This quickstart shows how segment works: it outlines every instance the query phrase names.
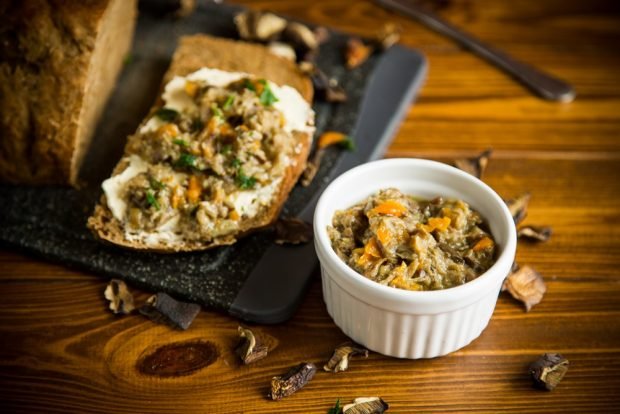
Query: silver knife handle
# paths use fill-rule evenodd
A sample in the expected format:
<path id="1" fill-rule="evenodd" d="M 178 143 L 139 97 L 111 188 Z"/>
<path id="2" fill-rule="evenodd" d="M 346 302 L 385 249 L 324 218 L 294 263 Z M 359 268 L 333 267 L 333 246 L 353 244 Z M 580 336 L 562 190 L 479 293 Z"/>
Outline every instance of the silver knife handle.
<path id="1" fill-rule="evenodd" d="M 563 102 L 570 102 L 575 98 L 576 92 L 571 85 L 555 77 L 517 60 L 505 53 L 493 47 L 486 44 L 444 20 L 430 11 L 407 0 L 376 0 L 379 4 L 402 13 L 417 20 L 436 31 L 451 38 L 476 54 L 499 67 L 544 99 Z"/>

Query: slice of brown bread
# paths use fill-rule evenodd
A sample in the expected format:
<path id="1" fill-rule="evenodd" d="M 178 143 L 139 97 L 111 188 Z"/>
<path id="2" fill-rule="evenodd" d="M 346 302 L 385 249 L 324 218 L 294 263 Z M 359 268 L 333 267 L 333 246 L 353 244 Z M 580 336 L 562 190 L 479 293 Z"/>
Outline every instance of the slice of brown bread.
<path id="1" fill-rule="evenodd" d="M 272 54 L 264 46 L 203 35 L 182 37 L 179 46 L 173 57 L 171 65 L 164 78 L 164 85 L 175 76 L 183 76 L 205 67 L 234 72 L 244 72 L 259 78 L 265 78 L 279 85 L 288 85 L 295 88 L 307 102 L 311 103 L 313 92 L 311 81 L 302 73 L 294 63 Z M 108 206 L 104 195 L 87 223 L 89 227 L 99 239 L 127 248 L 165 253 L 188 251 L 197 251 L 234 243 L 237 239 L 257 229 L 270 225 L 277 217 L 281 208 L 305 167 L 312 142 L 312 134 L 307 132 L 294 131 L 295 158 L 289 163 L 283 178 L 268 207 L 260 214 L 241 223 L 238 231 L 234 234 L 205 241 L 187 241 L 171 244 L 166 243 L 150 244 L 126 240 L 124 227 L 112 214 Z M 126 168 L 126 162 L 121 161 L 114 170 L 113 176 L 121 173 Z M 160 101 L 155 107 L 162 106 Z"/>
<path id="2" fill-rule="evenodd" d="M 137 11 L 136 0 L 95 0 L 89 1 L 30 0 L 2 2 L 0 6 L 0 113 L 0 180 L 14 183 L 31 184 L 76 184 L 78 172 L 84 155 L 106 102 L 112 90 L 131 44 Z"/>

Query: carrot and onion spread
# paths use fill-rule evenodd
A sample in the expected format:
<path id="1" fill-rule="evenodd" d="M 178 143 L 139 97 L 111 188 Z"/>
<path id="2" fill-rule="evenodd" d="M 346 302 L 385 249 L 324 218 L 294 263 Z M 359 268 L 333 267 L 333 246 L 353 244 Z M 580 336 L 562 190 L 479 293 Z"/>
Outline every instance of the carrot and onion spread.
<path id="1" fill-rule="evenodd" d="M 393 287 L 408 290 L 436 290 L 454 287 L 475 279 L 491 267 L 494 262 L 497 248 L 494 240 L 481 216 L 462 200 L 438 198 L 426 200 L 404 194 L 392 187 L 380 191 L 348 209 L 337 211 L 328 230 L 332 246 L 340 258 L 350 267 L 371 280 Z"/>

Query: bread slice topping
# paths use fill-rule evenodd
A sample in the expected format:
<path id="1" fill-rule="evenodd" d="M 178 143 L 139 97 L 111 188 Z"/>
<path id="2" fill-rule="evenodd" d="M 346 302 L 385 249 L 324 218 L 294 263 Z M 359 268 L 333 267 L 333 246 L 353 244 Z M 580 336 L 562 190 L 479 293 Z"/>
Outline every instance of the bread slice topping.
<path id="1" fill-rule="evenodd" d="M 125 153 L 113 176 L 102 183 L 107 206 L 115 219 L 122 224 L 125 239 L 148 247 L 195 241 L 205 242 L 236 234 L 255 218 L 265 213 L 280 195 L 281 185 L 291 164 L 297 163 L 304 146 L 303 140 L 314 133 L 314 113 L 305 99 L 293 88 L 240 72 L 230 72 L 209 68 L 203 68 L 185 76 L 175 76 L 166 84 L 162 97 L 163 105 L 154 109 L 128 142 Z"/>

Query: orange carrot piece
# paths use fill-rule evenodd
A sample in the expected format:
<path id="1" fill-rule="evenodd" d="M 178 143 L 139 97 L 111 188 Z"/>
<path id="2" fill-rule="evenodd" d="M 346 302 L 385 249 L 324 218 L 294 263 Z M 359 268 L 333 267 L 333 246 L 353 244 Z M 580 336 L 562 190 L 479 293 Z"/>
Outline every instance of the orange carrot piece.
<path id="1" fill-rule="evenodd" d="M 434 230 L 443 231 L 444 231 L 449 227 L 451 223 L 451 219 L 449 217 L 445 217 L 437 218 L 433 217 L 428 220 L 428 225 L 432 226 Z"/>
<path id="2" fill-rule="evenodd" d="M 377 243 L 376 239 L 373 237 L 368 241 L 364 247 L 364 253 L 360 257 L 357 262 L 358 265 L 362 266 L 369 262 L 373 261 L 382 257 L 381 252 Z"/>
<path id="3" fill-rule="evenodd" d="M 198 90 L 198 84 L 194 82 L 190 81 L 186 81 L 184 88 L 185 92 L 191 97 L 194 97 L 196 94 Z"/>
<path id="4" fill-rule="evenodd" d="M 187 194 L 187 197 L 190 202 L 195 203 L 199 201 L 200 196 L 202 192 L 202 187 L 199 180 L 197 176 L 191 176 L 189 179 Z"/>
<path id="5" fill-rule="evenodd" d="M 391 235 L 389 231 L 384 225 L 380 225 L 378 229 L 377 230 L 376 235 L 379 242 L 384 246 L 389 243 L 390 239 L 391 239 Z"/>
<path id="6" fill-rule="evenodd" d="M 473 248 L 473 251 L 477 252 L 478 251 L 486 249 L 494 246 L 494 244 L 493 240 L 486 236 L 485 236 L 476 243 Z"/>
<path id="7" fill-rule="evenodd" d="M 331 131 L 327 131 L 320 136 L 318 143 L 318 148 L 320 149 L 325 148 L 329 146 L 343 142 L 349 138 L 344 134 L 339 132 Z"/>
<path id="8" fill-rule="evenodd" d="M 407 207 L 397 201 L 393 200 L 387 200 L 374 208 L 369 212 L 372 214 L 379 214 L 390 215 L 400 217 L 407 212 Z"/>
<path id="9" fill-rule="evenodd" d="M 230 211 L 229 216 L 230 219 L 235 221 L 239 220 L 240 217 L 238 212 L 234 209 Z"/>
<path id="10" fill-rule="evenodd" d="M 180 132 L 177 126 L 177 125 L 170 123 L 166 123 L 158 128 L 157 131 L 157 135 L 162 138 L 167 136 L 173 138 L 177 136 Z"/>

